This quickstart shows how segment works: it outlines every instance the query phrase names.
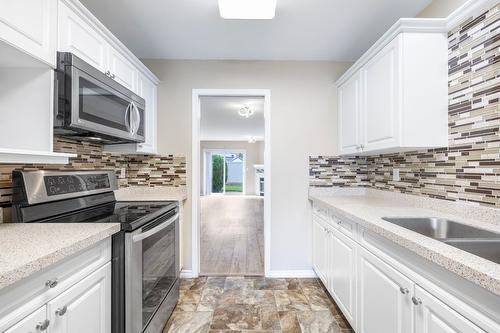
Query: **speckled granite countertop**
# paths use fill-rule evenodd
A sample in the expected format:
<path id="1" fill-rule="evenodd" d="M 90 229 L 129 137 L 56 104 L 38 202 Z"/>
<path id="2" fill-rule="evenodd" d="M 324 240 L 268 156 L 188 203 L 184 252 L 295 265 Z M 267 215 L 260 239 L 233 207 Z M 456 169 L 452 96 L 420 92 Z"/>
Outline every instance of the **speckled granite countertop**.
<path id="1" fill-rule="evenodd" d="M 129 187 L 121 188 L 115 191 L 115 197 L 117 201 L 179 201 L 181 202 L 187 199 L 187 190 L 185 186 L 181 187 L 170 187 L 160 186 L 156 187 L 136 186 Z"/>
<path id="2" fill-rule="evenodd" d="M 327 206 L 331 211 L 354 221 L 371 231 L 382 236 L 452 272 L 488 290 L 496 295 L 500 295 L 500 265 L 446 244 L 383 220 L 382 217 L 441 217 L 500 233 L 500 209 L 474 206 L 466 204 L 447 202 L 443 200 L 433 199 L 377 190 L 363 189 L 343 191 L 317 191 L 310 189 L 309 198 L 313 201 Z"/>
<path id="3" fill-rule="evenodd" d="M 0 224 L 0 289 L 12 284 L 35 273 L 107 238 L 120 230 L 120 224 L 114 223 L 70 223 L 66 224 L 10 223 Z"/>

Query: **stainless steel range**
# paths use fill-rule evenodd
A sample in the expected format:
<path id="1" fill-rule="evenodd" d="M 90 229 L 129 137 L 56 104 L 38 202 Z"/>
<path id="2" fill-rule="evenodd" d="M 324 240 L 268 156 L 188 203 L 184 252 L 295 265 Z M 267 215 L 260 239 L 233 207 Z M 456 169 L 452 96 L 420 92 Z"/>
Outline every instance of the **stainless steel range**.
<path id="1" fill-rule="evenodd" d="M 13 171 L 13 218 L 14 222 L 37 223 L 121 223 L 121 231 L 113 236 L 112 243 L 112 333 L 160 333 L 174 308 L 179 296 L 179 210 L 177 202 L 116 202 L 113 191 L 118 188 L 114 171 L 80 171 L 76 172 L 58 171 Z"/>

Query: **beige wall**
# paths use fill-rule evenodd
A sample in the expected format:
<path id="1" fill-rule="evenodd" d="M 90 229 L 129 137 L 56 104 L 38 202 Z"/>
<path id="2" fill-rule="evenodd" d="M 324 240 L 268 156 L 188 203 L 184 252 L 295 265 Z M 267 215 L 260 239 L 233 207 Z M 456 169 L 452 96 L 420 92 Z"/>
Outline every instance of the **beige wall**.
<path id="1" fill-rule="evenodd" d="M 421 18 L 445 18 L 468 0 L 433 0 L 430 4 L 419 13 L 416 17 Z"/>
<path id="2" fill-rule="evenodd" d="M 253 165 L 258 164 L 264 164 L 264 142 L 260 141 L 253 143 L 249 143 L 245 141 L 202 141 L 200 145 L 200 180 L 203 180 L 203 174 L 204 170 L 203 166 L 204 160 L 204 149 L 225 149 L 229 150 L 233 149 L 238 150 L 244 150 L 246 154 L 246 159 L 245 174 L 246 182 L 245 195 L 255 195 L 255 170 Z M 201 191 L 204 186 L 200 186 Z"/>
<path id="3" fill-rule="evenodd" d="M 271 184 L 272 188 L 271 205 L 271 270 L 311 270 L 311 215 L 308 197 L 308 155 L 336 154 L 336 90 L 334 82 L 350 65 L 349 63 L 321 62 L 251 61 L 221 61 L 145 60 L 146 64 L 161 80 L 158 90 L 158 143 L 159 153 L 186 154 L 188 169 L 188 192 L 191 196 L 191 137 L 192 89 L 269 89 L 271 93 Z M 188 200 L 182 238 L 184 269 L 191 269 L 191 201 Z"/>

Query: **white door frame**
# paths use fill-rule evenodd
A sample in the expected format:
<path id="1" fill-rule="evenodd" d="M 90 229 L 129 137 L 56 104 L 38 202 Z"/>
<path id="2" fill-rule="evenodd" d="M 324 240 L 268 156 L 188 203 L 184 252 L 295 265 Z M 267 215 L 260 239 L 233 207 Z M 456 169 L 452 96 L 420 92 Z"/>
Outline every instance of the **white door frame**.
<path id="1" fill-rule="evenodd" d="M 240 153 L 243 155 L 242 168 L 243 168 L 242 173 L 242 195 L 246 195 L 246 176 L 247 176 L 246 172 L 247 156 L 246 149 L 235 149 L 227 148 L 229 149 L 221 148 L 220 149 L 214 148 L 204 148 L 203 151 L 203 160 L 204 158 L 203 165 L 203 183 L 205 187 L 207 183 L 206 160 L 205 162 L 207 152 L 214 153 L 224 154 L 229 152 Z M 224 181 L 223 191 L 224 195 L 226 193 L 225 188 L 225 183 Z M 203 192 L 206 196 L 206 187 Z M 223 172 L 225 173 L 225 167 Z"/>
<path id="2" fill-rule="evenodd" d="M 200 130 L 201 111 L 200 97 L 207 96 L 224 96 L 231 97 L 233 96 L 264 97 L 264 118 L 265 122 L 264 173 L 265 180 L 264 199 L 264 275 L 269 277 L 270 267 L 270 245 L 271 229 L 270 225 L 271 221 L 271 135 L 270 99 L 271 93 L 269 89 L 193 89 L 192 94 L 192 159 L 191 163 L 192 195 L 192 270 L 192 277 L 198 277 L 200 269 L 200 220 L 199 216 L 200 208 Z"/>

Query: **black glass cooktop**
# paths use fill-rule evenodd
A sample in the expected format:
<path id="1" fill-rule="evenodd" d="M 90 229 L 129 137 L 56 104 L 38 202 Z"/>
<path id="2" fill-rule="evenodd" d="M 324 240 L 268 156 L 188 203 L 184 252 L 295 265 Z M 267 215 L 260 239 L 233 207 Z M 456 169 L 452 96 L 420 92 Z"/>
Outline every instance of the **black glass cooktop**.
<path id="1" fill-rule="evenodd" d="M 177 206 L 177 202 L 113 202 L 74 212 L 44 220 L 45 223 L 122 223 L 122 230 L 132 230 L 139 227 L 143 224 L 171 211 L 173 211 L 172 216 Z"/>

